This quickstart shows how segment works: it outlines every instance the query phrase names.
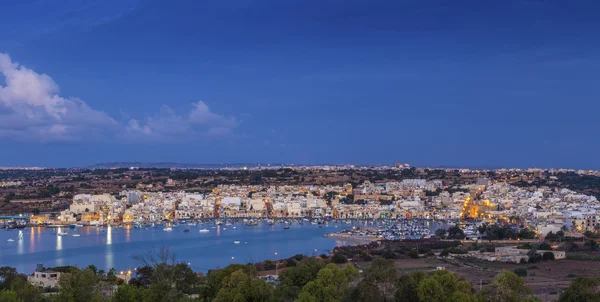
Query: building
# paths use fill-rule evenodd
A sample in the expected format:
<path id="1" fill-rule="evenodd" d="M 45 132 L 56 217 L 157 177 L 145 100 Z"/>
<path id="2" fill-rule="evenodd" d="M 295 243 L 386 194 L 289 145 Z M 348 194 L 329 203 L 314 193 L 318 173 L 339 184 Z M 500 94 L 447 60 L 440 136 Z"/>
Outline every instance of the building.
<path id="1" fill-rule="evenodd" d="M 58 282 L 62 273 L 49 270 L 39 271 L 36 270 L 33 275 L 28 276 L 28 282 L 34 285 L 39 286 L 45 288 L 49 287 L 54 288 L 58 287 Z"/>

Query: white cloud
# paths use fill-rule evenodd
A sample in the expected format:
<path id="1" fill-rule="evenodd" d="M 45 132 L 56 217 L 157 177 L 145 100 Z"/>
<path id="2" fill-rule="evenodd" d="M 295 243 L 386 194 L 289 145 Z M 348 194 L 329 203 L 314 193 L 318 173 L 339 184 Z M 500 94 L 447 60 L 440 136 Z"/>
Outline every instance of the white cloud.
<path id="1" fill-rule="evenodd" d="M 228 117 L 212 112 L 206 103 L 199 101 L 192 104 L 192 109 L 186 114 L 178 114 L 171 108 L 165 105 L 161 109 L 159 114 L 145 118 L 143 122 L 135 119 L 131 119 L 126 128 L 126 134 L 130 137 L 141 139 L 162 140 L 175 140 L 183 138 L 189 139 L 190 137 L 207 136 L 227 136 L 232 134 L 234 129 L 238 124 L 237 118 L 232 117 Z"/>
<path id="2" fill-rule="evenodd" d="M 49 75 L 37 73 L 15 62 L 6 54 L 0 53 L 0 72 L 6 83 L 4 87 L 0 77 L 0 138 L 8 138 L 21 141 L 59 141 L 113 137 L 157 141 L 187 140 L 199 137 L 211 137 L 229 136 L 239 123 L 237 119 L 212 112 L 206 103 L 199 101 L 192 104 L 191 110 L 185 114 L 179 114 L 168 106 L 162 106 L 158 114 L 139 119 L 126 118 L 126 114 L 121 113 L 127 122 L 121 124 L 104 112 L 92 108 L 78 98 L 66 98 L 59 95 L 59 87 Z"/>
<path id="3" fill-rule="evenodd" d="M 84 102 L 75 98 L 66 98 L 59 96 L 59 86 L 47 74 L 39 74 L 32 70 L 13 62 L 7 54 L 0 53 L 0 74 L 5 78 L 5 86 L 0 85 L 0 136 L 22 140 L 38 140 L 48 141 L 77 139 L 84 133 L 90 134 L 119 125 L 116 121 L 104 112 L 93 109 Z"/>

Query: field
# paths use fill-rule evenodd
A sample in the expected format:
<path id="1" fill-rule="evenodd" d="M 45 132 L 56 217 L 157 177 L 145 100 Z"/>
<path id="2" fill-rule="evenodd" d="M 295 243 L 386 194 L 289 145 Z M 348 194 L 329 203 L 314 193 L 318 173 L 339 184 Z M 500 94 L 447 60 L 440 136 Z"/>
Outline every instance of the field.
<path id="1" fill-rule="evenodd" d="M 411 273 L 415 271 L 431 271 L 440 266 L 444 267 L 448 270 L 456 273 L 461 277 L 470 282 L 478 291 L 480 286 L 484 286 L 490 282 L 501 270 L 513 270 L 517 268 L 527 268 L 529 274 L 525 279 L 526 283 L 534 289 L 536 295 L 544 301 L 556 301 L 560 292 L 567 287 L 574 278 L 580 276 L 585 276 L 600 275 L 600 261 L 559 260 L 525 264 L 517 264 L 494 262 L 489 262 L 480 260 L 466 259 L 452 259 L 446 260 L 434 258 L 420 259 L 404 259 L 396 260 L 395 265 L 400 273 Z M 368 263 L 362 262 L 357 264 L 359 268 L 364 269 L 368 267 Z"/>

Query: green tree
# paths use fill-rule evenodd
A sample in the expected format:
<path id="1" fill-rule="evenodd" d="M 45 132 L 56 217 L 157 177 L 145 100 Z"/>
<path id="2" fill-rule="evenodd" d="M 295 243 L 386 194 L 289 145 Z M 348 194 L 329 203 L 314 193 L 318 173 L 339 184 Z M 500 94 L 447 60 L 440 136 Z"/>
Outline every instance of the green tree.
<path id="1" fill-rule="evenodd" d="M 113 300 L 115 302 L 133 302 L 140 301 L 144 296 L 144 289 L 140 287 L 124 284 L 125 285 L 120 285 L 114 295 Z"/>
<path id="2" fill-rule="evenodd" d="M 404 275 L 399 277 L 396 286 L 396 291 L 394 295 L 395 301 L 419 302 L 418 290 L 419 284 L 422 280 L 426 278 L 425 274 L 422 272 L 417 272 L 410 275 Z"/>
<path id="3" fill-rule="evenodd" d="M 223 280 L 223 285 L 214 301 L 217 302 L 225 302 L 234 301 L 239 302 L 262 301 L 270 301 L 274 300 L 273 291 L 273 287 L 268 284 L 262 279 L 253 279 L 242 270 L 237 270 Z"/>
<path id="4" fill-rule="evenodd" d="M 572 302 L 595 301 L 600 301 L 600 277 L 593 277 L 587 276 L 585 277 L 579 277 L 575 279 L 570 283 L 569 287 L 562 292 L 559 298 L 558 302 Z"/>
<path id="5" fill-rule="evenodd" d="M 376 258 L 369 269 L 365 272 L 365 276 L 359 285 L 360 289 L 360 292 L 358 296 L 359 300 L 364 301 L 376 301 L 374 300 L 386 301 L 394 295 L 396 285 L 397 273 L 394 262 L 393 260 L 387 260 L 380 258 Z M 378 296 L 378 299 L 374 298 Z"/>
<path id="6" fill-rule="evenodd" d="M 320 259 L 315 258 L 303 261 L 295 267 L 288 268 L 279 274 L 280 285 L 275 289 L 275 294 L 278 300 L 293 301 L 297 298 L 302 288 L 309 282 L 316 279 L 320 270 L 325 267 L 326 263 Z"/>
<path id="7" fill-rule="evenodd" d="M 40 288 L 29 283 L 28 281 L 21 278 L 14 278 L 10 286 L 12 291 L 16 292 L 19 298 L 25 301 L 30 302 L 35 302 L 43 300 L 42 294 Z"/>
<path id="8" fill-rule="evenodd" d="M 0 291 L 0 302 L 24 302 L 24 300 L 18 297 L 17 293 L 13 291 L 9 290 L 2 290 L 4 291 Z"/>
<path id="9" fill-rule="evenodd" d="M 58 283 L 60 290 L 58 294 L 52 297 L 57 301 L 66 302 L 90 302 L 101 301 L 102 299 L 98 291 L 98 280 L 95 274 L 90 269 L 85 269 L 83 270 L 79 270 L 75 272 L 62 274 Z"/>
<path id="10" fill-rule="evenodd" d="M 440 228 L 435 231 L 435 236 L 439 238 L 445 238 L 446 233 L 446 229 L 442 228 Z"/>
<path id="11" fill-rule="evenodd" d="M 332 257 L 332 261 L 335 263 L 339 264 L 346 263 L 348 262 L 348 258 L 343 254 L 339 252 L 336 252 Z"/>
<path id="12" fill-rule="evenodd" d="M 116 269 L 115 268 L 111 268 L 107 274 L 107 279 L 109 282 L 113 282 L 113 283 L 117 281 Z"/>
<path id="13" fill-rule="evenodd" d="M 535 301 L 531 295 L 533 292 L 531 288 L 526 285 L 524 279 L 513 272 L 509 271 L 502 271 L 496 276 L 487 288 L 489 295 L 487 300 L 494 302 L 510 302 L 531 301 Z"/>
<path id="14" fill-rule="evenodd" d="M 308 282 L 303 288 L 299 295 L 298 300 L 300 302 L 308 302 L 315 301 L 332 302 L 341 301 L 348 287 L 348 281 L 358 276 L 358 270 L 353 265 L 349 264 L 343 270 L 334 264 L 330 264 L 320 270 L 316 280 Z"/>
<path id="15" fill-rule="evenodd" d="M 232 273 L 242 270 L 245 274 L 251 277 L 255 277 L 257 273 L 255 265 L 250 265 L 232 264 L 223 269 L 208 271 L 205 282 L 203 283 L 200 289 L 200 297 L 206 300 L 211 300 L 215 298 L 220 291 L 222 287 L 224 280 L 228 278 Z"/>

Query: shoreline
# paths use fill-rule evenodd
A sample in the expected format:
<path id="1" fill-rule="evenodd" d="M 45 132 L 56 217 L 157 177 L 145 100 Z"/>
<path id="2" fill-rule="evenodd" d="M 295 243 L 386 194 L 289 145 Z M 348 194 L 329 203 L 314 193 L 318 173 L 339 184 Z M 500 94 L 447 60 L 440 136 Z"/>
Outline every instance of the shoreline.
<path id="1" fill-rule="evenodd" d="M 347 242 L 352 244 L 353 245 L 361 245 L 368 244 L 377 240 L 374 238 L 370 238 L 351 236 L 346 236 L 334 233 L 332 234 L 328 234 L 324 235 L 324 237 L 336 240 Z"/>

